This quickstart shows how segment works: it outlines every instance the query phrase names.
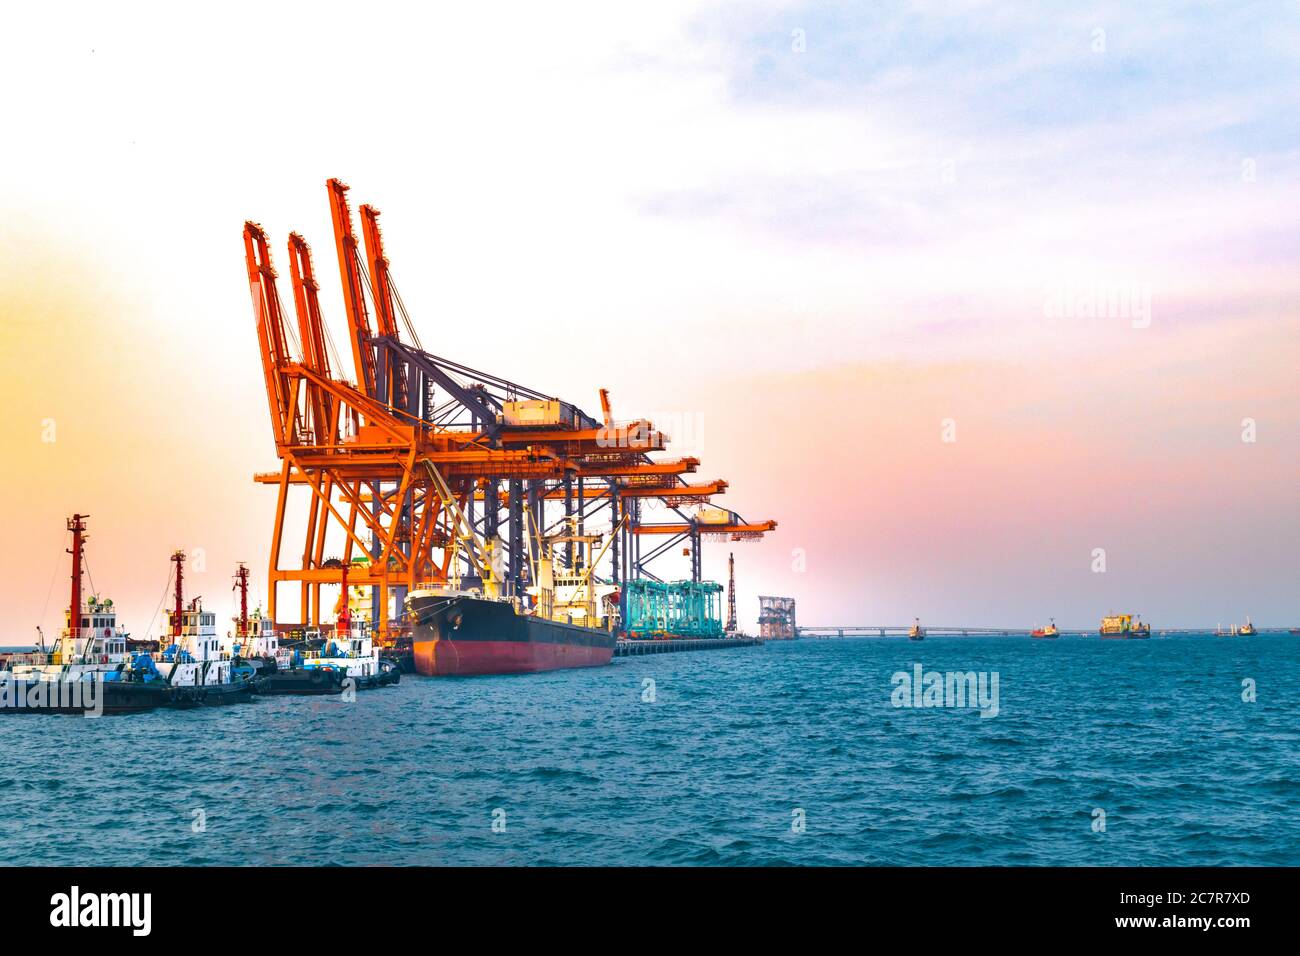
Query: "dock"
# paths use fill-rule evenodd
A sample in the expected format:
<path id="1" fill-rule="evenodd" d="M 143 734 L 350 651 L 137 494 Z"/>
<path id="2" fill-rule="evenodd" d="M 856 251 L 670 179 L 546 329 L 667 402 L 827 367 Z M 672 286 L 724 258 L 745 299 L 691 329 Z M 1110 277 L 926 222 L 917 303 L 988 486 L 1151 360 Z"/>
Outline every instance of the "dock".
<path id="1" fill-rule="evenodd" d="M 700 639 L 635 640 L 621 639 L 617 641 L 614 653 L 615 658 L 692 651 L 717 650 L 760 645 L 764 643 L 761 637 L 747 637 Z"/>

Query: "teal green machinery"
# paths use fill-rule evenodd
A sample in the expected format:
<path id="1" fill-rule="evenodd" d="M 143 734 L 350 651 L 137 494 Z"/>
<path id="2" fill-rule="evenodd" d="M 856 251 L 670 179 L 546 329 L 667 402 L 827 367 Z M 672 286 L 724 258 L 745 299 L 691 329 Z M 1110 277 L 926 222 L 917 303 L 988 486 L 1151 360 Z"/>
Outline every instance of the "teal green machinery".
<path id="1" fill-rule="evenodd" d="M 722 638 L 721 603 L 722 585 L 711 581 L 696 582 L 690 581 L 662 582 L 639 578 L 626 582 L 624 589 L 624 632 L 631 638 L 681 637 L 702 638 Z"/>

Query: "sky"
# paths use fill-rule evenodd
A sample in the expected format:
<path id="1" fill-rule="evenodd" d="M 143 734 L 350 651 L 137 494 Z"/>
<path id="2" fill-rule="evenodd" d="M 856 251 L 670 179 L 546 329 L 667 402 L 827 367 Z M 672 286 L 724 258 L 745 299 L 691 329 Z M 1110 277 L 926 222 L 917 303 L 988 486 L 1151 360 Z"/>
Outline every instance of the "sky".
<path id="1" fill-rule="evenodd" d="M 298 228 L 316 248 L 327 320 L 342 343 L 342 299 L 333 271 L 325 179 L 337 175 L 379 210 L 396 281 L 426 349 L 598 409 L 597 388 L 611 389 L 616 418 L 651 417 L 673 438 L 669 454 L 701 457 L 700 478 L 731 482 L 718 504 L 780 525 L 763 543 L 705 544 L 705 574 L 724 579 L 727 549 L 735 550 L 742 623 L 754 624 L 758 594 L 794 595 L 802 624 L 1034 625 L 1092 626 L 1107 611 L 1139 612 L 1156 627 L 1238 623 L 1297 626 L 1300 448 L 1300 225 L 1300 6 L 1293 4 L 679 3 L 491 6 L 225 4 L 199 12 L 172 5 L 26 5 L 9 12 L 0 43 L 0 84 L 10 92 L 0 133 L 0 492 L 9 508 L 0 571 L 15 644 L 58 628 L 66 590 L 65 517 L 91 514 L 90 574 L 137 636 L 155 628 L 172 549 L 191 551 L 193 591 L 226 616 L 235 560 L 265 568 L 275 494 L 251 478 L 276 467 L 242 258 L 242 221 L 265 225 L 284 273 L 286 234 Z"/>

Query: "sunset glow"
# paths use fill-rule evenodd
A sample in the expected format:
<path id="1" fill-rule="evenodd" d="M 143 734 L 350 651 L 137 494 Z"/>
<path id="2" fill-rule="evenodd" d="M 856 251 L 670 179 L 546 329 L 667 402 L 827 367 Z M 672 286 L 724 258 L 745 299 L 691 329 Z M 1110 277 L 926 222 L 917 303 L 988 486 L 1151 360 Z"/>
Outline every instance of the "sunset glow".
<path id="1" fill-rule="evenodd" d="M 404 299 L 428 351 L 517 379 L 598 412 L 597 388 L 610 388 L 619 418 L 648 414 L 704 462 L 699 478 L 731 482 L 719 504 L 780 526 L 760 544 L 705 544 L 705 576 L 724 580 L 728 549 L 736 552 L 742 623 L 754 625 L 758 593 L 795 595 L 801 623 L 1028 625 L 1049 618 L 1087 628 L 1115 608 L 1170 626 L 1242 621 L 1293 626 L 1300 516 L 1299 138 L 1300 8 L 1282 8 L 1265 28 L 1242 10 L 1212 23 L 1192 10 L 1171 19 L 1180 69 L 1128 3 L 1055 16 L 994 14 L 973 4 L 883 4 L 873 16 L 846 17 L 839 6 L 768 3 L 709 8 L 654 3 L 633 22 L 599 4 L 561 18 L 541 9 L 503 33 L 490 11 L 442 13 L 370 50 L 320 12 L 304 27 L 291 12 L 258 12 L 269 28 L 251 33 L 233 4 L 204 24 L 89 5 L 72 18 L 29 4 L 0 39 L 0 83 L 45 91 L 10 103 L 0 202 L 0 377 L 7 541 L 0 563 L 18 643 L 62 623 L 65 517 L 90 514 L 92 585 L 118 602 L 126 625 L 143 636 L 160 601 L 172 549 L 199 550 L 192 586 L 225 621 L 235 561 L 249 561 L 262 598 L 274 494 L 251 477 L 276 467 L 238 234 L 246 217 L 263 223 L 280 257 L 292 228 L 317 246 L 327 324 L 345 341 L 323 181 L 337 175 L 384 212 L 385 237 Z M 213 35 L 198 48 L 141 29 Z M 276 52 L 290 41 L 301 55 L 290 74 Z"/>

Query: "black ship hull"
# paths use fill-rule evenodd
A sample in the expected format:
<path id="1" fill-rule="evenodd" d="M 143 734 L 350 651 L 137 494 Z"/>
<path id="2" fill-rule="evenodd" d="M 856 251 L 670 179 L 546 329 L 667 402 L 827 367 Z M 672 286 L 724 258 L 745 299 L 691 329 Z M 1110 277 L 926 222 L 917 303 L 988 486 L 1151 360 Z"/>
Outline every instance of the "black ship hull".
<path id="1" fill-rule="evenodd" d="M 442 597 L 434 595 L 414 595 L 408 603 L 417 620 L 412 637 L 416 673 L 427 676 L 505 674 L 608 665 L 612 659 L 616 641 L 614 633 L 517 613 L 510 602 L 470 597 Z"/>

